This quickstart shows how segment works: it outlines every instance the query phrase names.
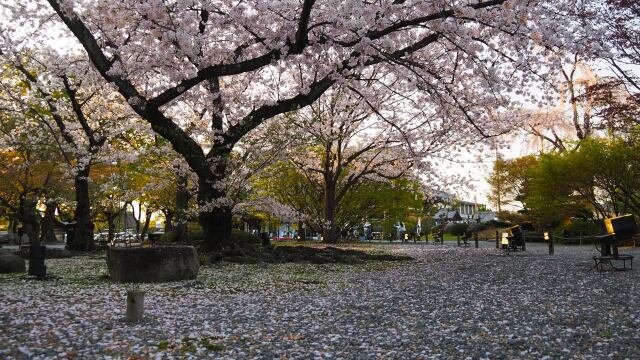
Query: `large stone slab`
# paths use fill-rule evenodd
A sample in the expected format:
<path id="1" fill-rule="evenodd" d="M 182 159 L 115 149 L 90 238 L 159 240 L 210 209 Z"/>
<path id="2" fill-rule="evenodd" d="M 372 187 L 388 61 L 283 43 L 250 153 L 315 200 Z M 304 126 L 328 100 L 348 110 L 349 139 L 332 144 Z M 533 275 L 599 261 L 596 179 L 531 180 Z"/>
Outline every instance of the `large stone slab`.
<path id="1" fill-rule="evenodd" d="M 22 273 L 26 271 L 26 264 L 25 260 L 14 254 L 9 251 L 4 250 L 0 249 L 0 273 Z"/>
<path id="2" fill-rule="evenodd" d="M 107 253 L 107 263 L 110 275 L 112 279 L 118 282 L 163 282 L 194 279 L 197 277 L 199 266 L 198 256 L 195 248 L 190 246 L 157 246 L 159 247 L 141 248 L 111 248 Z"/>

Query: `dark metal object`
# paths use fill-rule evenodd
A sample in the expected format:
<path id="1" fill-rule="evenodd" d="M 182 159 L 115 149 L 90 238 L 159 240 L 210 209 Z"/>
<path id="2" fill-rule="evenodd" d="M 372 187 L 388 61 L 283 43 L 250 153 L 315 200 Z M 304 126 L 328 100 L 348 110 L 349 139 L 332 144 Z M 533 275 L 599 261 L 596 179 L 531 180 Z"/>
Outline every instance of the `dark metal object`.
<path id="1" fill-rule="evenodd" d="M 615 217 L 613 218 L 605 219 L 605 225 L 607 229 L 607 234 L 614 235 L 618 242 L 623 242 L 631 239 L 637 232 L 637 226 L 633 215 L 625 215 L 623 216 Z"/>
<path id="2" fill-rule="evenodd" d="M 508 251 L 526 251 L 526 244 L 524 234 L 519 225 L 517 225 L 508 229 L 512 236 L 506 236 L 509 242 L 508 247 Z"/>
<path id="3" fill-rule="evenodd" d="M 604 271 L 604 265 L 608 264 L 611 269 L 618 271 L 632 270 L 633 262 L 633 255 L 616 255 L 618 256 L 609 255 L 605 256 L 601 255 L 602 256 L 592 256 L 595 263 L 593 267 L 589 271 L 596 269 L 599 271 Z M 619 262 L 622 261 L 622 267 L 615 265 L 614 260 L 619 266 Z M 629 268 L 625 267 L 628 260 L 630 264 Z"/>
<path id="4" fill-rule="evenodd" d="M 600 236 L 595 237 L 600 248 L 600 255 L 592 258 L 595 264 L 589 271 L 596 269 L 600 271 L 604 270 L 604 265 L 607 264 L 614 270 L 632 270 L 633 256 L 626 254 L 619 254 L 618 245 L 622 242 L 629 240 L 637 233 L 637 227 L 634 216 L 630 215 L 626 215 L 617 217 L 605 219 L 605 225 L 608 235 Z M 614 261 L 619 264 L 622 260 L 622 267 L 614 265 Z M 628 260 L 630 263 L 630 268 L 625 267 Z"/>
<path id="5" fill-rule="evenodd" d="M 46 277 L 46 268 L 45 263 L 46 247 L 41 245 L 31 245 L 29 251 L 29 259 L 28 274 L 37 277 L 38 279 L 42 279 Z"/>
<path id="6" fill-rule="evenodd" d="M 70 223 L 65 223 L 66 245 L 68 246 L 73 243 L 75 235 L 75 232 L 76 222 L 68 222 Z"/>

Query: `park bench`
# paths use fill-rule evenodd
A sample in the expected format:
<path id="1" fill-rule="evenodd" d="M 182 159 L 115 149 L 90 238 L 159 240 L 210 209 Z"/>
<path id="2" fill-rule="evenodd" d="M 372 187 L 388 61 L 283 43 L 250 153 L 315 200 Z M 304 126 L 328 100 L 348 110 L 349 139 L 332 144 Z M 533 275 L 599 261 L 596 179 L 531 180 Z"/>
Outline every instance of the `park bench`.
<path id="1" fill-rule="evenodd" d="M 633 256 L 628 254 L 620 254 L 618 248 L 618 244 L 631 239 L 637 233 L 637 226 L 633 215 L 625 215 L 617 217 L 605 219 L 605 226 L 607 231 L 606 235 L 596 237 L 596 246 L 599 246 L 600 254 L 592 257 L 594 261 L 594 265 L 589 271 L 595 269 L 603 272 L 607 264 L 611 269 L 620 271 L 627 270 L 632 270 Z M 629 268 L 627 268 L 627 260 L 629 263 Z M 619 266 L 622 262 L 622 267 Z"/>

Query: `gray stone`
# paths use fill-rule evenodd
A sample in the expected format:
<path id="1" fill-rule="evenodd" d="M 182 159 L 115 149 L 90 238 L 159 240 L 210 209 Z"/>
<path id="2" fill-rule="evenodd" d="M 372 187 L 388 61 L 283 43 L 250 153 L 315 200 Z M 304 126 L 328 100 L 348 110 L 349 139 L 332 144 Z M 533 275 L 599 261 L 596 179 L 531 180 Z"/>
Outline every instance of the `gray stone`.
<path id="1" fill-rule="evenodd" d="M 107 253 L 107 263 L 110 275 L 113 280 L 119 282 L 164 282 L 194 279 L 198 276 L 199 263 L 197 253 L 195 248 L 190 246 L 158 246 L 160 247 L 142 248 L 111 248 Z"/>
<path id="2" fill-rule="evenodd" d="M 14 254 L 10 252 L 4 250 L 0 250 L 0 273 L 21 273 L 26 271 L 26 264 L 25 260 Z"/>

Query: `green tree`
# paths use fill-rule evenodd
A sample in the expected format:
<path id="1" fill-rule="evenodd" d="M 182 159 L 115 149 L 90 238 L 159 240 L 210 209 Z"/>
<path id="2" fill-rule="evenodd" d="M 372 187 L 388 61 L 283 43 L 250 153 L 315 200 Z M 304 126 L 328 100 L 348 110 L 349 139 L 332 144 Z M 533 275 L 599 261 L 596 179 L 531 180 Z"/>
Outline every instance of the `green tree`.
<path id="1" fill-rule="evenodd" d="M 583 140 L 575 150 L 563 153 L 543 155 L 531 174 L 530 190 L 525 200 L 531 211 L 532 216 L 542 225 L 552 225 L 570 217 L 584 217 L 595 216 L 600 218 L 627 213 L 640 214 L 640 144 L 632 139 L 616 139 L 608 140 L 591 138 Z"/>
<path id="2" fill-rule="evenodd" d="M 388 181 L 379 181 L 364 179 L 355 184 L 348 189 L 336 204 L 333 222 L 336 236 L 344 236 L 349 229 L 361 225 L 365 219 L 372 218 L 385 219 L 384 224 L 385 232 L 389 232 L 395 222 L 400 220 L 407 221 L 409 226 L 414 226 L 418 216 L 422 214 L 421 196 L 417 183 L 406 178 L 400 178 Z M 272 197 L 304 216 L 305 220 L 314 231 L 323 233 L 326 229 L 327 223 L 324 208 L 323 178 L 307 176 L 290 162 L 277 162 L 253 180 L 255 196 L 259 198 Z M 338 237 L 327 240 L 333 243 Z"/>
<path id="3" fill-rule="evenodd" d="M 531 175 L 531 169 L 536 165 L 538 160 L 535 156 L 531 155 L 508 160 L 499 159 L 494 162 L 493 171 L 487 180 L 490 186 L 490 191 L 488 199 L 491 204 L 495 205 L 498 212 L 502 211 L 504 205 L 515 205 L 520 202 L 526 210 L 526 203 L 524 200 L 529 190 Z"/>
<path id="4" fill-rule="evenodd" d="M 498 212 L 502 210 L 502 206 L 506 203 L 507 194 L 510 192 L 509 188 L 509 184 L 507 180 L 507 162 L 499 158 L 494 163 L 492 172 L 488 178 L 487 181 L 490 187 L 490 192 L 488 196 L 488 201 L 497 208 Z"/>

